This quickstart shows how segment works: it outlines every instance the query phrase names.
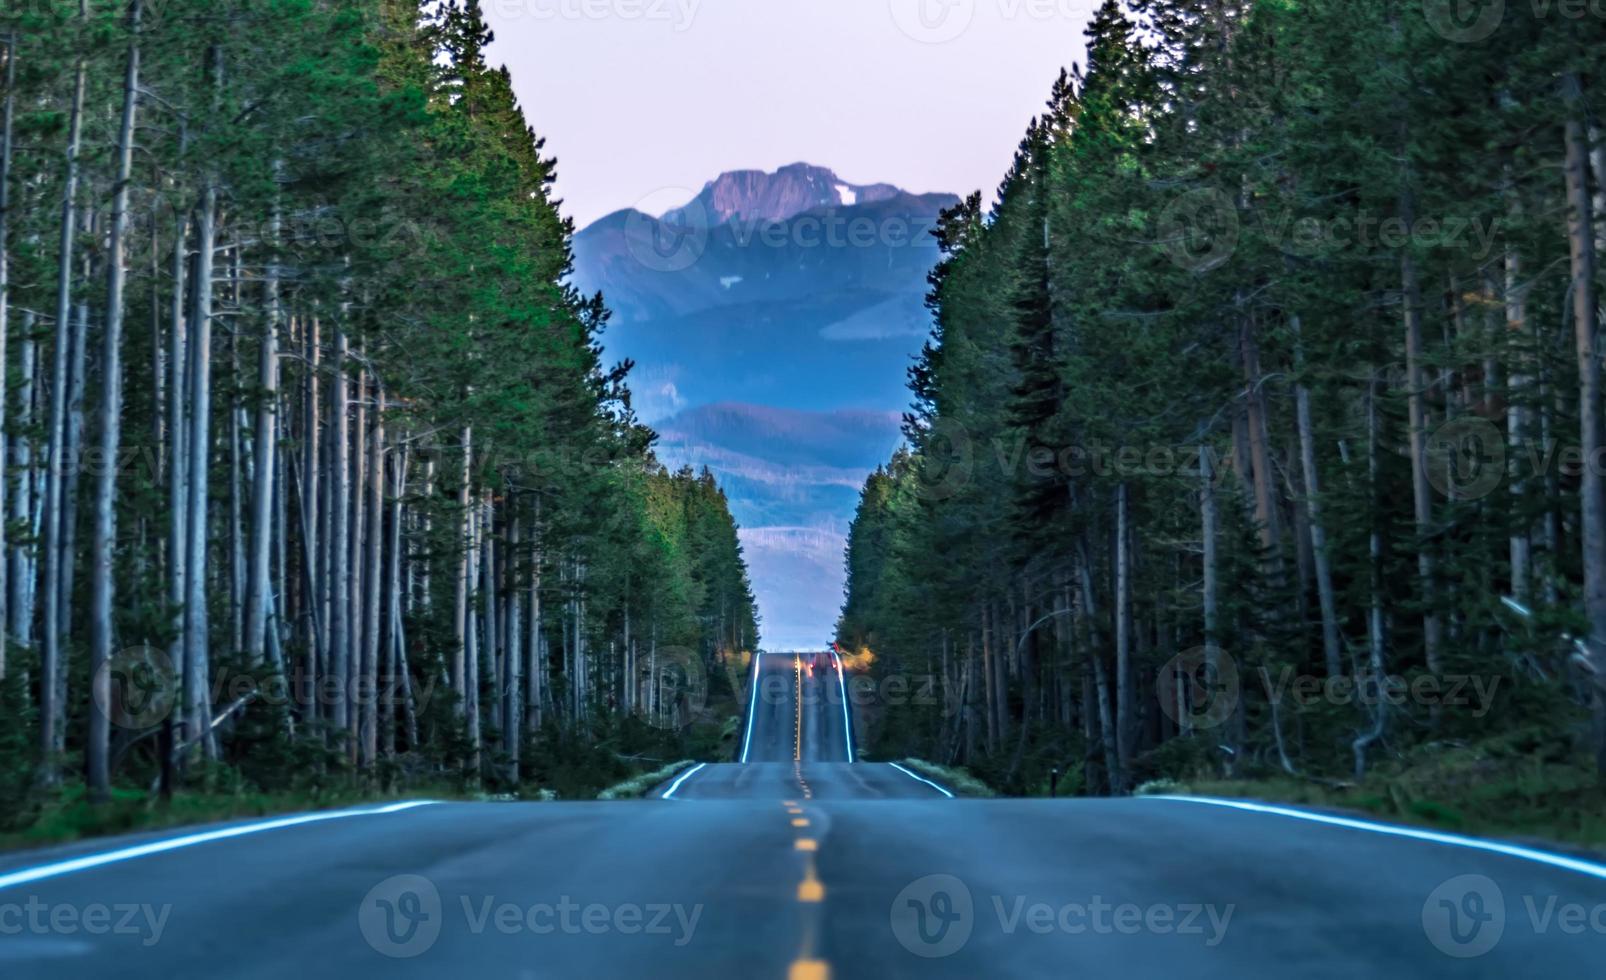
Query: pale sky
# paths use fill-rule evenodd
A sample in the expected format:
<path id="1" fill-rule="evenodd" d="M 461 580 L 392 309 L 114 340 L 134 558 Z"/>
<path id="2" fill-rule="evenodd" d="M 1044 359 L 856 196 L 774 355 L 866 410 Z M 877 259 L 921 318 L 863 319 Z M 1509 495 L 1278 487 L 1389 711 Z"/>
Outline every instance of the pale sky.
<path id="1" fill-rule="evenodd" d="M 508 66 L 527 117 L 559 161 L 558 193 L 580 228 L 611 211 L 645 201 L 659 212 L 725 170 L 776 168 L 799 160 L 831 168 L 851 183 L 891 182 L 913 192 L 991 193 L 1002 176 L 1030 118 L 1042 108 L 1059 68 L 1084 59 L 1083 30 L 1099 0 L 480 0 L 498 39 L 489 57 Z"/>
<path id="2" fill-rule="evenodd" d="M 990 201 L 1032 116 L 1041 111 L 1060 68 L 1085 58 L 1084 29 L 1098 0 L 480 0 L 497 40 L 488 57 L 509 67 L 525 115 L 558 160 L 557 194 L 580 228 L 608 213 L 632 205 L 655 215 L 688 202 L 707 182 L 726 170 L 776 168 L 799 161 L 829 167 L 851 184 L 891 183 L 913 192 L 984 193 Z M 743 539 L 768 649 L 814 649 L 829 635 L 843 591 L 841 556 L 852 505 L 810 514 L 810 528 L 768 527 L 738 504 L 732 508 L 743 527 Z M 637 359 L 634 388 L 651 393 L 651 378 L 677 378 L 694 403 L 725 399 L 719 374 L 682 378 L 679 366 L 631 349 L 629 331 L 610 332 L 609 354 Z M 820 339 L 845 358 L 855 356 L 855 346 Z"/>

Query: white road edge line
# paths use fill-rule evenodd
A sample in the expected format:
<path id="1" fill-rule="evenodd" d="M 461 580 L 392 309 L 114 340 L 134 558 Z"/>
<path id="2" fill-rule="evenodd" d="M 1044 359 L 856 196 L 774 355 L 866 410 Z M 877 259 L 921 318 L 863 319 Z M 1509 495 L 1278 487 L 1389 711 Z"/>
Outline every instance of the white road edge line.
<path id="1" fill-rule="evenodd" d="M 933 781 L 925 778 L 905 768 L 897 763 L 888 763 L 889 765 L 908 776 L 936 789 L 950 799 L 954 798 L 954 794 L 945 788 Z"/>
<path id="2" fill-rule="evenodd" d="M 855 761 L 852 741 L 851 724 L 848 708 L 848 704 L 843 676 L 843 663 L 834 648 L 831 653 L 837 669 L 844 721 L 844 731 L 847 753 L 847 760 L 850 764 Z"/>
<path id="3" fill-rule="evenodd" d="M 212 842 L 313 823 L 362 816 L 390 814 L 414 808 L 436 804 L 441 801 L 426 800 L 393 804 L 382 807 L 324 812 L 276 819 L 187 835 L 81 857 L 0 875 L 0 890 L 18 885 L 62 876 L 85 870 Z"/>
<path id="4" fill-rule="evenodd" d="M 1194 803 L 1286 817 L 1299 820 L 1493 853 L 1576 872 L 1606 881 L 1606 866 L 1592 862 L 1515 845 L 1416 828 L 1377 823 L 1298 809 L 1235 800 L 1181 795 L 1158 795 L 1144 798 Z"/>
<path id="5" fill-rule="evenodd" d="M 752 678 L 750 682 L 750 704 L 742 753 L 740 761 L 744 764 L 748 761 L 748 757 L 756 707 L 756 700 L 758 685 L 759 663 L 762 653 L 756 651 L 753 655 L 753 665 Z"/>
<path id="6" fill-rule="evenodd" d="M 673 798 L 673 794 L 679 789 L 682 784 L 694 774 L 707 765 L 707 763 L 700 763 L 687 770 L 678 777 L 671 785 L 661 798 L 666 800 Z"/>

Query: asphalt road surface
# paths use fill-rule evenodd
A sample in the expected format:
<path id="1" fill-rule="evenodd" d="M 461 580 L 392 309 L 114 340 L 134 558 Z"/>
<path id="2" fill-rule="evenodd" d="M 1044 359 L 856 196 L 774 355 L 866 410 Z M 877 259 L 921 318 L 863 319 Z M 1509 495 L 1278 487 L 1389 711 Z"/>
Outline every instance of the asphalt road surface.
<path id="1" fill-rule="evenodd" d="M 1186 799 L 960 800 L 890 764 L 854 761 L 834 667 L 809 673 L 788 654 L 762 658 L 744 764 L 708 765 L 683 774 L 642 802 L 396 805 L 172 832 L 0 857 L 0 977 L 520 978 L 825 977 L 1599 977 L 1606 959 L 1606 867 L 1585 858 L 1302 811 Z"/>

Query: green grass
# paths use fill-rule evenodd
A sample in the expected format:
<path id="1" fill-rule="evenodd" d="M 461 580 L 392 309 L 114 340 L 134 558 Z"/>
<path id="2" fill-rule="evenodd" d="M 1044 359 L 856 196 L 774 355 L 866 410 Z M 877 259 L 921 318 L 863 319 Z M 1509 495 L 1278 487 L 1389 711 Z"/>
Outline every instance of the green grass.
<path id="1" fill-rule="evenodd" d="M 977 798 L 991 798 L 997 795 L 993 789 L 972 774 L 969 770 L 959 767 L 948 767 L 915 758 L 905 758 L 903 765 L 944 786 L 958 796 Z"/>
<path id="2" fill-rule="evenodd" d="M 1606 851 L 1606 792 L 1587 761 L 1567 754 L 1546 752 L 1519 735 L 1468 745 L 1427 744 L 1402 761 L 1379 768 L 1358 784 L 1333 786 L 1285 777 L 1231 780 L 1190 780 L 1193 794 L 1243 798 L 1359 812 L 1398 822 L 1469 834 L 1554 842 Z"/>
<path id="3" fill-rule="evenodd" d="M 82 784 L 65 785 L 58 798 L 43 805 L 36 820 L 22 830 L 0 835 L 0 850 L 16 850 L 43 847 L 91 838 L 173 828 L 237 819 L 379 804 L 405 799 L 462 798 L 461 794 L 446 789 L 391 795 L 355 788 L 318 794 L 245 792 L 222 794 L 180 792 L 165 802 L 135 790 L 115 789 L 109 802 L 95 806 L 87 801 Z"/>
<path id="4" fill-rule="evenodd" d="M 682 770 L 694 764 L 691 760 L 682 760 L 662 767 L 653 771 L 643 773 L 601 791 L 596 798 L 600 800 L 615 800 L 640 798 L 649 790 L 674 776 Z"/>

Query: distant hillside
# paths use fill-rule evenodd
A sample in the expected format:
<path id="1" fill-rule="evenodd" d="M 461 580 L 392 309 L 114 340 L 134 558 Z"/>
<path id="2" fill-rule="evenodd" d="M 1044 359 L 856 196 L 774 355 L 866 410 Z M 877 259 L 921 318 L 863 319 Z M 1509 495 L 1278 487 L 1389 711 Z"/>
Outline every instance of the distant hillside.
<path id="1" fill-rule="evenodd" d="M 799 408 L 902 408 L 904 373 L 929 329 L 924 303 L 927 274 L 939 256 L 931 235 L 941 210 L 958 202 L 953 195 L 908 193 L 889 185 L 849 185 L 824 168 L 796 165 L 770 175 L 743 171 L 718 177 L 689 203 L 658 218 L 628 209 L 602 218 L 576 235 L 574 283 L 585 292 L 602 291 L 614 316 L 604 341 L 610 357 L 636 359 L 650 382 L 660 371 L 686 401 L 653 402 L 645 385 L 647 418 L 662 417 L 685 405 L 729 399 Z"/>
<path id="2" fill-rule="evenodd" d="M 669 464 L 707 465 L 717 474 L 744 533 L 769 641 L 818 645 L 833 624 L 841 597 L 843 542 L 863 479 L 899 442 L 899 414 L 907 406 L 906 371 L 929 332 L 926 277 L 939 257 L 932 233 L 942 210 L 957 203 L 955 195 L 910 193 L 889 184 L 851 184 L 825 168 L 798 163 L 775 172 L 734 171 L 715 178 L 683 204 L 657 217 L 631 208 L 610 214 L 578 233 L 574 241 L 576 287 L 602 293 L 614 316 L 604 337 L 607 357 L 637 362 L 631 385 L 637 410 L 661 435 L 659 454 Z"/>
<path id="3" fill-rule="evenodd" d="M 773 643 L 788 645 L 825 642 L 841 602 L 846 531 L 865 477 L 901 442 L 899 413 L 858 411 L 806 412 L 746 404 L 722 403 L 691 409 L 659 423 L 659 456 L 670 466 L 708 467 L 717 477 L 741 526 L 746 559 L 764 619 L 764 634 Z"/>

